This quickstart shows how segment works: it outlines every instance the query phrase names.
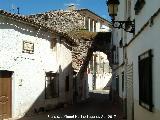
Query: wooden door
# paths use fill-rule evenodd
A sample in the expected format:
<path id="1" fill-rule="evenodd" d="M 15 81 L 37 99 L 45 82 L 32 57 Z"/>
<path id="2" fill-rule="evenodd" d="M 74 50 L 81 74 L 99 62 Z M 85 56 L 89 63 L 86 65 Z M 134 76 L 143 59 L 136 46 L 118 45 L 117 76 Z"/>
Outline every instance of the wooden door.
<path id="1" fill-rule="evenodd" d="M 11 116 L 11 78 L 12 72 L 8 71 L 0 71 L 0 120 L 2 120 L 6 118 L 10 118 Z"/>

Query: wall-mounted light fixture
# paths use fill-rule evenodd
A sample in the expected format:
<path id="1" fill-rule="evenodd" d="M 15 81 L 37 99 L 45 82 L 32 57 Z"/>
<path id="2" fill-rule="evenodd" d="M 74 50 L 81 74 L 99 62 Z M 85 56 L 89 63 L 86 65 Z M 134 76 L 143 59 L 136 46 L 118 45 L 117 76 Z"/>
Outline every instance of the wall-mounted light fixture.
<path id="1" fill-rule="evenodd" d="M 117 16 L 118 9 L 118 5 L 120 4 L 119 0 L 109 0 L 105 3 L 107 3 L 109 15 L 112 19 L 112 26 L 115 28 L 121 29 L 121 28 L 125 30 L 126 32 L 135 33 L 135 21 L 133 20 L 134 21 L 127 20 L 129 21 L 115 21 L 115 16 Z"/>

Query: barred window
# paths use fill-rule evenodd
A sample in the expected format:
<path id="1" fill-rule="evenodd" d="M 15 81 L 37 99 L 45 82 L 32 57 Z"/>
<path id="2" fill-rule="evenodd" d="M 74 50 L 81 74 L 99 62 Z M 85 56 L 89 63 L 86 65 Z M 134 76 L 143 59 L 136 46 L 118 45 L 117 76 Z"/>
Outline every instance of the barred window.
<path id="1" fill-rule="evenodd" d="M 143 107 L 149 110 L 150 111 L 152 111 L 152 105 L 153 107 L 152 98 L 152 51 L 150 50 L 146 52 L 139 56 L 139 104 Z"/>
<path id="2" fill-rule="evenodd" d="M 116 91 L 118 94 L 119 96 L 119 75 L 116 75 Z"/>
<path id="3" fill-rule="evenodd" d="M 90 31 L 92 32 L 94 28 L 93 27 L 93 20 L 91 18 L 90 23 Z"/>
<path id="4" fill-rule="evenodd" d="M 95 21 L 94 26 L 94 32 L 96 32 L 96 25 L 97 21 Z"/>
<path id="5" fill-rule="evenodd" d="M 69 76 L 70 75 L 66 76 L 65 87 L 66 92 L 70 91 L 69 90 Z"/>
<path id="6" fill-rule="evenodd" d="M 58 75 L 55 73 L 50 72 L 46 72 L 45 85 L 45 98 L 47 99 L 54 98 L 59 96 L 59 88 L 58 79 Z"/>

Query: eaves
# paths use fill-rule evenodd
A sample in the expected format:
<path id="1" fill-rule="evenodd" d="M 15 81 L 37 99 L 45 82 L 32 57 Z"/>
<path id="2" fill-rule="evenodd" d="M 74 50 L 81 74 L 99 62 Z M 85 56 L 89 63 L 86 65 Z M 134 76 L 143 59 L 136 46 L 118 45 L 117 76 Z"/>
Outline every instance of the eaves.
<path id="1" fill-rule="evenodd" d="M 23 23 L 27 25 L 29 25 L 35 27 L 39 29 L 43 29 L 43 30 L 51 32 L 52 34 L 56 34 L 64 37 L 68 39 L 69 39 L 70 42 L 73 42 L 73 46 L 75 43 L 75 39 L 74 39 L 69 36 L 68 35 L 68 34 L 61 32 L 58 31 L 54 29 L 52 29 L 48 27 L 43 25 L 43 24 L 36 22 L 33 20 L 25 16 L 20 15 L 16 14 L 14 14 L 7 12 L 3 10 L 0 10 L 0 15 L 1 17 L 5 17 L 18 22 Z"/>

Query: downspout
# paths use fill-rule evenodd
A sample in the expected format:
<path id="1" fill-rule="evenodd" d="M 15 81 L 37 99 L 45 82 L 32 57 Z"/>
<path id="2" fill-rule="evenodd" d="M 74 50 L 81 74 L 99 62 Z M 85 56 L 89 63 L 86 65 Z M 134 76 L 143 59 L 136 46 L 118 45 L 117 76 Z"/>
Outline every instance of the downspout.
<path id="1" fill-rule="evenodd" d="M 124 83 L 125 87 L 125 91 L 124 98 L 126 99 L 123 99 L 124 105 L 123 103 L 123 108 L 126 119 L 127 117 L 127 67 L 128 61 L 127 57 L 128 59 L 127 54 L 127 45 L 126 47 L 127 43 L 127 34 L 124 30 L 123 34 L 124 32 L 124 58 L 123 56 L 124 62 L 124 74 L 125 72 L 124 76 L 124 80 L 125 82 Z M 124 20 L 128 19 L 127 18 L 127 0 L 125 2 L 124 16 Z"/>

